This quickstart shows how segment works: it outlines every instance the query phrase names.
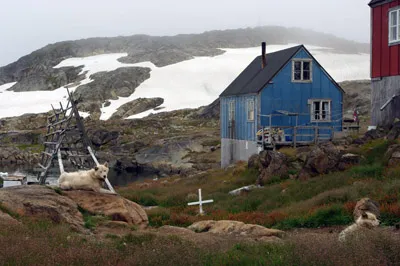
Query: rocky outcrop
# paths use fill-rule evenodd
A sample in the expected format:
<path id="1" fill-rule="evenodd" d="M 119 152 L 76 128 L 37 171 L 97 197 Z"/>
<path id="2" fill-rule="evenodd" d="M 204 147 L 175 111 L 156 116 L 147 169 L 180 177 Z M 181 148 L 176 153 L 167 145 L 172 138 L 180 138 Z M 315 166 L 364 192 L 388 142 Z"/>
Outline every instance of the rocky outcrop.
<path id="1" fill-rule="evenodd" d="M 209 105 L 207 106 L 201 107 L 191 116 L 194 117 L 202 119 L 219 119 L 220 117 L 220 101 L 221 100 L 217 99 Z"/>
<path id="2" fill-rule="evenodd" d="M 124 222 L 130 225 L 136 225 L 142 228 L 146 227 L 148 223 L 148 218 L 146 213 L 139 205 L 120 196 L 116 195 L 98 193 L 90 191 L 64 191 L 63 194 L 67 197 L 71 199 L 75 202 L 82 208 L 90 213 L 100 215 L 108 216 L 114 221 L 119 221 Z"/>
<path id="3" fill-rule="evenodd" d="M 83 216 L 78 210 L 77 204 L 72 200 L 55 192 L 54 190 L 43 186 L 32 185 L 28 186 L 20 186 L 4 188 L 0 190 L 0 202 L 2 207 L 15 214 L 24 217 L 47 219 L 56 223 L 65 223 L 70 225 L 75 229 L 79 231 L 83 231 Z"/>
<path id="4" fill-rule="evenodd" d="M 38 153 L 34 153 L 28 150 L 22 150 L 15 147 L 1 147 L 0 145 L 0 165 L 2 164 L 29 165 L 37 164 L 39 161 L 40 154 Z"/>
<path id="5" fill-rule="evenodd" d="M 33 130 L 45 128 L 47 125 L 47 118 L 48 114 L 47 113 L 43 113 L 41 114 L 25 114 L 21 116 L 17 117 L 4 118 L 0 118 L 0 130 L 4 131 L 27 130 Z"/>
<path id="6" fill-rule="evenodd" d="M 84 102 L 98 102 L 102 103 L 110 99 L 116 100 L 119 97 L 129 97 L 141 83 L 150 77 L 150 68 L 134 67 L 123 67 L 109 72 L 103 72 L 95 73 L 89 77 L 93 80 L 92 82 L 78 87 L 74 93 L 75 99 Z"/>
<path id="7" fill-rule="evenodd" d="M 387 135 L 387 139 L 391 141 L 395 140 L 396 139 L 400 136 L 400 122 L 396 122 L 392 127 L 391 129 Z"/>
<path id="8" fill-rule="evenodd" d="M 288 160 L 286 156 L 282 153 L 273 151 L 262 151 L 259 155 L 259 162 L 252 162 L 249 164 L 259 165 L 259 170 L 260 174 L 257 181 L 258 185 L 263 185 L 267 183 L 274 177 L 278 177 L 282 178 L 287 176 L 289 168 L 288 167 Z"/>
<path id="9" fill-rule="evenodd" d="M 387 161 L 387 165 L 390 167 L 396 167 L 400 165 L 400 144 L 395 144 L 390 146 L 384 156 L 385 160 Z"/>
<path id="10" fill-rule="evenodd" d="M 210 233 L 220 235 L 233 235 L 244 236 L 259 240 L 268 241 L 279 240 L 284 235 L 284 231 L 274 229 L 270 229 L 259 225 L 250 224 L 246 224 L 242 222 L 237 221 L 225 220 L 216 221 L 212 220 L 203 221 L 197 222 L 188 227 L 189 229 L 199 233 L 209 232 Z"/>
<path id="11" fill-rule="evenodd" d="M 97 147 L 108 144 L 111 142 L 111 144 L 117 144 L 114 142 L 118 139 L 119 135 L 119 132 L 117 131 L 109 131 L 105 129 L 99 129 L 92 132 L 91 133 L 90 131 L 89 136 L 93 144 L 97 146 Z"/>
<path id="12" fill-rule="evenodd" d="M 312 177 L 319 175 L 328 173 L 328 172 L 337 170 L 337 166 L 341 158 L 341 154 L 339 149 L 331 143 L 329 142 L 327 143 L 321 144 L 312 148 L 308 154 L 304 165 L 298 177 L 303 180 Z"/>
<path id="13" fill-rule="evenodd" d="M 119 107 L 115 113 L 111 116 L 111 119 L 118 119 L 127 118 L 130 116 L 141 113 L 146 111 L 151 110 L 163 104 L 164 100 L 165 99 L 159 98 L 138 98 Z"/>
<path id="14" fill-rule="evenodd" d="M 99 215 L 108 216 L 112 221 L 119 222 L 129 225 L 135 225 L 141 228 L 147 227 L 148 222 L 147 213 L 137 204 L 117 195 L 98 193 L 91 191 L 56 191 L 49 187 L 34 185 L 25 185 L 23 186 L 8 187 L 0 190 L 0 204 L 2 209 L 18 217 L 25 217 L 33 219 L 44 219 L 49 220 L 55 223 L 63 223 L 68 224 L 74 229 L 81 232 L 85 231 L 84 226 L 83 215 L 79 210 L 78 206 L 92 215 Z M 6 218 L 12 222 L 12 220 L 0 211 L 0 221 L 7 222 Z"/>

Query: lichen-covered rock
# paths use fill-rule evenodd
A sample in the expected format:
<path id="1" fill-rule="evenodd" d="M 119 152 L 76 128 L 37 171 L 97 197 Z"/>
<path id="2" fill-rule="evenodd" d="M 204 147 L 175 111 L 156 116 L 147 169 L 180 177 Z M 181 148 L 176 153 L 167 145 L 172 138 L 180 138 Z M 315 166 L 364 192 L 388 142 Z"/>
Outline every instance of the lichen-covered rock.
<path id="1" fill-rule="evenodd" d="M 82 208 L 93 214 L 104 215 L 110 217 L 114 221 L 121 221 L 126 223 L 130 225 L 136 225 L 142 228 L 146 227 L 148 224 L 148 218 L 146 213 L 142 207 L 134 202 L 128 200 L 122 197 L 117 195 L 98 193 L 90 191 L 85 191 L 74 190 L 70 191 L 65 191 L 62 193 L 75 202 Z"/>
<path id="2" fill-rule="evenodd" d="M 222 220 L 218 221 L 210 220 L 196 222 L 187 228 L 198 233 L 210 232 L 208 233 L 223 235 L 235 235 L 244 236 L 256 239 L 267 240 L 276 240 L 282 238 L 284 234 L 282 230 L 271 229 L 258 225 L 250 224 L 246 224 L 242 222 L 229 220 Z"/>
<path id="3" fill-rule="evenodd" d="M 287 175 L 289 170 L 288 165 L 288 160 L 286 156 L 282 153 L 274 151 L 262 151 L 259 155 L 260 167 L 261 165 L 260 174 L 257 182 L 260 186 L 266 183 L 272 178 L 275 177 L 279 177 L 281 178 Z"/>
<path id="4" fill-rule="evenodd" d="M 83 223 L 84 224 L 82 215 L 79 211 L 76 202 L 67 197 L 61 195 L 57 193 L 52 189 L 44 186 L 32 185 L 25 185 L 23 186 L 19 186 L 4 188 L 0 190 L 0 202 L 2 206 L 11 212 L 21 216 L 45 219 L 48 219 L 56 223 L 65 223 L 71 225 L 71 227 L 79 231 L 84 231 Z"/>

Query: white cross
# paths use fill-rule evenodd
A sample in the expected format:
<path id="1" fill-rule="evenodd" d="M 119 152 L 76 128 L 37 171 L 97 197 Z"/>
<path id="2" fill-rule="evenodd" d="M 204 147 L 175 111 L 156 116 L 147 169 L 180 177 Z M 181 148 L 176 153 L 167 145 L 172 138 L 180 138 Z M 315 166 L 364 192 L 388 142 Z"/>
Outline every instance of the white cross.
<path id="1" fill-rule="evenodd" d="M 199 211 L 202 216 L 204 212 L 203 211 L 202 204 L 207 203 L 211 203 L 213 202 L 212 198 L 211 200 L 206 200 L 202 201 L 202 198 L 201 189 L 198 189 L 199 195 L 199 201 L 195 202 L 192 202 L 188 203 L 189 206 L 194 205 L 199 205 Z"/>

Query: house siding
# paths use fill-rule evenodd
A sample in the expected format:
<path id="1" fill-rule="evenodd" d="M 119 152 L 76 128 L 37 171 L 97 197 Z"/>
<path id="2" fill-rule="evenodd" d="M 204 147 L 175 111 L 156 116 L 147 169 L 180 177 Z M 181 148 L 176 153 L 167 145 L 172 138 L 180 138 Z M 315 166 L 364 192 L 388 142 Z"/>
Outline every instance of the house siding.
<path id="1" fill-rule="evenodd" d="M 318 122 L 319 126 L 335 127 L 335 131 L 342 131 L 342 120 L 343 114 L 342 101 L 343 93 L 329 78 L 323 70 L 314 60 L 312 64 L 312 82 L 308 83 L 296 83 L 292 82 L 292 59 L 287 64 L 273 80 L 261 92 L 261 115 L 267 115 L 275 112 L 278 110 L 282 110 L 291 112 L 305 114 L 298 117 L 298 125 L 317 125 L 311 122 L 309 99 L 331 99 L 331 109 L 332 113 L 331 118 L 332 122 Z M 296 126 L 296 117 L 280 116 L 272 117 L 272 126 Z M 311 59 L 310 55 L 302 48 L 293 58 Z M 269 126 L 269 118 L 261 117 L 261 126 Z M 292 134 L 292 130 L 285 130 L 285 133 Z M 320 134 L 328 134 L 330 133 L 321 131 Z M 304 132 L 298 134 L 309 134 Z M 297 139 L 300 140 L 308 140 L 306 139 Z"/>
<path id="2" fill-rule="evenodd" d="M 372 108 L 371 117 L 371 121 L 372 125 L 379 126 L 389 126 L 393 124 L 394 119 L 400 117 L 400 99 L 396 98 L 382 111 L 379 109 L 394 95 L 400 95 L 400 76 L 394 76 L 392 77 L 385 77 L 380 80 L 374 80 L 371 82 L 372 86 L 371 99 Z"/>
<path id="3" fill-rule="evenodd" d="M 234 101 L 235 103 L 235 126 L 233 139 L 242 140 L 255 141 L 255 134 L 257 127 L 257 119 L 258 109 L 257 107 L 258 103 L 258 99 L 257 95 L 245 95 L 241 96 L 221 97 L 220 100 L 220 105 L 221 111 L 220 115 L 221 123 L 221 138 L 231 138 L 230 134 L 229 121 L 229 102 Z M 254 121 L 247 121 L 247 104 L 249 100 L 254 100 Z"/>
<path id="4" fill-rule="evenodd" d="M 371 50 L 371 78 L 376 78 L 400 75 L 400 69 L 399 65 L 400 61 L 400 53 L 399 49 L 400 44 L 389 45 L 389 31 L 388 27 L 389 19 L 389 10 L 400 5 L 400 0 L 397 0 L 372 8 L 371 13 Z"/>

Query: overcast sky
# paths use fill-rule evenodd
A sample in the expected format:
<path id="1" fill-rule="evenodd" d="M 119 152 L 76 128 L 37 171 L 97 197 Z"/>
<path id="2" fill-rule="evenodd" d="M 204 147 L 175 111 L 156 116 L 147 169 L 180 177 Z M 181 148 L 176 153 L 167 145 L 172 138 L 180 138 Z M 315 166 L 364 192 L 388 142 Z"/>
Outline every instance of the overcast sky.
<path id="1" fill-rule="evenodd" d="M 20 57 L 53 42 L 91 37 L 127 35 L 142 33 L 153 35 L 172 35 L 182 33 L 198 33 L 208 30 L 274 25 L 303 27 L 334 34 L 340 37 L 363 42 L 369 42 L 370 29 L 368 0 L 195 0 L 66 0 L 0 0 L 0 65 L 4 65 L 14 61 Z"/>

